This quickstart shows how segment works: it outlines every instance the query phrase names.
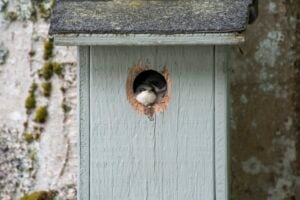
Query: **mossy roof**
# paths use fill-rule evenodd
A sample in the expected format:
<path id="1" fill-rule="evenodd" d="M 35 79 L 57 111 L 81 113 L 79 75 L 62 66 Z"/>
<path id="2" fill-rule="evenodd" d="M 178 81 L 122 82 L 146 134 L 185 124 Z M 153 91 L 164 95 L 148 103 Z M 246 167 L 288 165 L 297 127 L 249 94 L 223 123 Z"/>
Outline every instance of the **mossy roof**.
<path id="1" fill-rule="evenodd" d="M 144 0 L 57 0 L 51 21 L 50 34 L 136 34 L 168 34 L 191 33 L 218 33 L 241 32 L 245 30 L 248 23 L 248 7 L 253 0 L 159 0 L 150 1 Z"/>

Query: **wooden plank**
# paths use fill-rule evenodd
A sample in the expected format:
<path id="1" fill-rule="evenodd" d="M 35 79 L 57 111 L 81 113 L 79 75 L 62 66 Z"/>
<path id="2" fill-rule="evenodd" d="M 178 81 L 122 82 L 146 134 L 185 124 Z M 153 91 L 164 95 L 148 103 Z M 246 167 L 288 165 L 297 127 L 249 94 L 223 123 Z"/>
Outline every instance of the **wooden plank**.
<path id="1" fill-rule="evenodd" d="M 228 106 L 228 81 L 227 76 L 228 56 L 229 48 L 224 46 L 215 47 L 215 164 L 216 186 L 216 200 L 229 200 L 229 180 L 228 172 L 229 174 L 228 161 L 228 147 L 229 149 L 228 141 L 229 137 L 228 134 L 228 116 L 227 112 Z"/>
<path id="2" fill-rule="evenodd" d="M 91 47 L 91 109 L 91 154 L 90 199 L 119 199 L 160 200 L 164 199 L 193 200 L 208 200 L 214 198 L 214 178 L 213 155 L 214 151 L 213 116 L 214 101 L 213 86 L 213 47 L 203 46 L 184 47 L 177 46 L 173 47 Z M 127 101 L 125 86 L 128 68 L 140 61 L 147 63 L 157 69 L 161 69 L 165 64 L 171 73 L 173 87 L 171 102 L 166 112 L 158 115 L 155 120 L 151 121 L 146 117 L 135 112 Z"/>
<path id="3" fill-rule="evenodd" d="M 149 157 L 151 156 L 152 138 L 154 127 L 154 122 L 150 122 L 148 118 L 141 116 L 134 111 L 127 101 L 125 86 L 128 68 L 137 62 L 139 58 L 139 52 L 133 52 L 126 48 L 116 47 L 105 48 L 95 47 L 91 48 L 92 63 L 91 86 L 92 90 L 91 97 L 91 106 L 93 109 L 91 112 L 91 175 L 91 199 L 145 199 L 147 194 L 145 192 L 147 187 L 145 182 L 137 177 L 146 177 L 147 170 L 151 165 Z"/>
<path id="4" fill-rule="evenodd" d="M 213 136 L 213 107 L 214 103 L 213 92 L 213 46 L 201 47 L 197 47 L 167 48 L 158 48 L 158 53 L 157 63 L 165 64 L 169 67 L 172 77 L 172 96 L 171 103 L 167 111 L 163 114 L 157 116 L 155 133 L 157 142 L 157 147 L 156 152 L 158 161 L 161 160 L 167 163 L 160 166 L 162 181 L 167 183 L 163 187 L 161 199 L 198 200 L 212 200 L 214 197 L 214 189 Z"/>
<path id="5" fill-rule="evenodd" d="M 79 80 L 78 90 L 79 98 L 78 96 L 79 107 L 78 105 L 79 133 L 79 164 L 78 197 L 79 200 L 86 200 L 90 199 L 89 195 L 90 177 L 90 173 L 89 169 L 90 163 L 90 69 L 89 71 L 90 65 L 90 48 L 86 46 L 78 48 L 79 61 L 78 74 Z"/>
<path id="6" fill-rule="evenodd" d="M 150 46 L 165 45 L 206 45 L 237 44 L 242 43 L 245 39 L 244 34 L 230 33 L 205 33 L 203 34 L 182 34 L 166 35 L 144 34 L 78 34 L 60 34 L 54 35 L 54 40 L 56 45 L 61 45 L 65 46 L 76 45 L 78 46 L 83 45 L 89 45 L 93 46 L 98 45 L 115 45 L 119 46 L 130 45 L 146 45 Z"/>

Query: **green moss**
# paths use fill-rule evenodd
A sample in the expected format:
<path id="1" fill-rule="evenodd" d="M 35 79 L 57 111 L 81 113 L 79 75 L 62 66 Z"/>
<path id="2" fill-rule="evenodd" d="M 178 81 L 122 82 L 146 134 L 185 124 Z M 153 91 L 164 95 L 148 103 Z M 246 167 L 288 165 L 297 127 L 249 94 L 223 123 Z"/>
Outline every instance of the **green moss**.
<path id="1" fill-rule="evenodd" d="M 49 19 L 51 15 L 51 10 L 46 8 L 44 4 L 40 3 L 38 7 L 39 7 L 39 11 L 41 18 L 45 19 Z"/>
<path id="2" fill-rule="evenodd" d="M 29 133 L 25 133 L 23 136 L 26 142 L 30 143 L 34 141 L 34 138 L 33 134 Z"/>
<path id="3" fill-rule="evenodd" d="M 61 76 L 63 72 L 62 64 L 55 62 L 46 62 L 43 67 L 43 68 L 38 71 L 39 76 L 44 78 L 44 79 L 48 80 L 52 77 L 54 73 L 58 75 L 59 76 Z"/>
<path id="4" fill-rule="evenodd" d="M 64 103 L 62 105 L 62 109 L 64 113 L 67 113 L 71 111 L 71 107 Z"/>
<path id="5" fill-rule="evenodd" d="M 32 8 L 31 15 L 31 19 L 32 21 L 36 21 L 38 18 L 38 16 L 43 19 L 48 20 L 49 19 L 51 15 L 51 11 L 55 3 L 55 0 L 31 0 Z"/>
<path id="6" fill-rule="evenodd" d="M 54 199 L 57 194 L 57 192 L 55 191 L 36 191 L 38 192 L 34 192 L 30 194 L 25 194 L 23 197 L 22 196 L 20 200 L 54 200 Z"/>
<path id="7" fill-rule="evenodd" d="M 36 107 L 36 103 L 35 92 L 37 90 L 38 86 L 35 82 L 33 82 L 29 90 L 29 95 L 26 99 L 25 102 L 25 106 L 27 113 L 29 113 Z"/>
<path id="8" fill-rule="evenodd" d="M 38 87 L 38 84 L 34 82 L 33 82 L 30 88 L 29 93 L 33 95 L 34 95 L 34 94 Z"/>
<path id="9" fill-rule="evenodd" d="M 47 119 L 48 115 L 47 107 L 45 106 L 41 106 L 43 107 L 40 107 L 36 110 L 35 115 L 34 121 L 40 123 L 45 123 Z"/>
<path id="10" fill-rule="evenodd" d="M 42 85 L 43 93 L 45 97 L 50 97 L 51 96 L 52 86 L 51 82 L 44 82 Z"/>
<path id="11" fill-rule="evenodd" d="M 62 64 L 54 62 L 53 65 L 53 70 L 56 75 L 61 76 L 63 71 Z"/>
<path id="12" fill-rule="evenodd" d="M 37 20 L 37 11 L 35 7 L 33 5 L 32 8 L 30 10 L 30 20 L 34 22 L 38 21 Z"/>
<path id="13" fill-rule="evenodd" d="M 27 111 L 27 113 L 30 113 L 36 106 L 36 102 L 35 95 L 32 93 L 31 92 L 27 98 L 26 97 L 25 103 L 25 107 Z"/>
<path id="14" fill-rule="evenodd" d="M 31 149 L 28 154 L 28 158 L 33 161 L 36 160 L 37 154 L 37 150 L 35 149 Z M 33 170 L 33 169 L 34 168 L 30 169 Z"/>
<path id="15" fill-rule="evenodd" d="M 49 60 L 52 56 L 53 58 L 53 50 L 54 48 L 53 39 L 49 38 L 51 39 L 46 40 L 44 43 L 44 54 L 43 56 L 44 60 Z"/>
<path id="16" fill-rule="evenodd" d="M 52 62 L 48 62 L 44 64 L 43 68 L 38 71 L 39 76 L 44 78 L 45 80 L 49 80 L 53 75 L 53 66 Z"/>
<path id="17" fill-rule="evenodd" d="M 38 140 L 40 135 L 36 133 L 24 133 L 24 135 L 23 136 L 26 142 L 31 143 L 34 141 Z"/>
<path id="18" fill-rule="evenodd" d="M 18 16 L 18 14 L 14 11 L 10 11 L 6 13 L 5 19 L 11 21 L 12 22 L 17 20 Z"/>

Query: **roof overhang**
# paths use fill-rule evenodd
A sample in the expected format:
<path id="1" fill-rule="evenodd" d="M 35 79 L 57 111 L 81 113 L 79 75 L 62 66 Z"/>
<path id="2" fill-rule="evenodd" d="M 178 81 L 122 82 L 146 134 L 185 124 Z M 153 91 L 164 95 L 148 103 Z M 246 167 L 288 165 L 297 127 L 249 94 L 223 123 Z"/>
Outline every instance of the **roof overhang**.
<path id="1" fill-rule="evenodd" d="M 63 45 L 180 45 L 182 44 L 187 45 L 236 44 L 244 41 L 244 32 L 249 21 L 249 10 L 252 0 L 155 0 L 151 1 L 141 0 L 112 0 L 108 1 L 98 0 L 58 0 L 54 9 L 49 33 L 53 36 L 56 44 Z"/>
<path id="2" fill-rule="evenodd" d="M 133 46 L 144 46 L 173 45 L 232 45 L 242 43 L 245 39 L 244 34 L 232 33 L 201 33 L 199 34 L 174 34 L 170 35 L 146 34 L 54 34 L 54 41 L 56 45 L 69 46 L 75 45 L 76 46 L 93 46 L 97 45 L 104 46 L 113 46 L 117 45 L 120 46 L 124 45 Z"/>

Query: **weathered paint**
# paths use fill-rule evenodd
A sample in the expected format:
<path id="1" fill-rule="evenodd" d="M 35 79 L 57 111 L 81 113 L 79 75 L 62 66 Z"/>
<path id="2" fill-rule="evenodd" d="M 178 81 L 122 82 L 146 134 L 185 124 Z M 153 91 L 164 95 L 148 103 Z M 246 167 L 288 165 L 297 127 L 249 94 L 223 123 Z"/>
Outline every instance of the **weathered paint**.
<path id="1" fill-rule="evenodd" d="M 91 34 L 70 34 L 54 35 L 56 45 L 74 45 L 81 46 L 85 45 L 94 46 L 126 46 L 130 45 L 141 46 L 147 45 L 148 46 L 176 45 L 232 45 L 242 43 L 245 39 L 243 34 L 239 33 L 210 33 L 206 34 L 175 34 L 169 35 L 147 34 L 118 34 L 120 35 L 112 34 L 105 34 L 101 35 Z"/>
<path id="2" fill-rule="evenodd" d="M 214 121 L 215 125 L 214 129 L 215 135 L 215 173 L 216 183 L 215 181 L 216 189 L 215 188 L 216 195 L 216 199 L 230 199 L 229 188 L 230 188 L 229 181 L 230 173 L 228 161 L 230 153 L 230 133 L 228 127 L 228 105 L 229 107 L 228 99 L 228 95 L 229 91 L 228 84 L 229 77 L 228 76 L 228 59 L 230 52 L 230 48 L 225 46 L 215 46 L 215 81 L 214 85 L 215 91 L 215 117 Z"/>
<path id="3" fill-rule="evenodd" d="M 78 133 L 80 133 L 78 137 L 79 141 L 79 174 L 80 179 L 78 179 L 78 183 L 79 191 L 85 191 L 83 192 L 79 192 L 78 197 L 80 199 L 89 199 L 90 193 L 89 195 L 90 182 L 89 184 L 90 178 L 90 170 L 89 166 L 90 162 L 90 137 L 88 133 L 90 132 L 90 47 L 86 46 L 78 48 L 79 64 L 80 67 L 78 71 L 79 82 L 78 87 L 78 102 L 79 102 L 78 111 L 79 120 Z"/>
<path id="4" fill-rule="evenodd" d="M 90 82 L 86 76 L 88 68 L 80 65 L 84 77 L 80 82 L 83 95 L 81 99 L 86 102 L 86 99 L 90 98 L 90 113 L 85 110 L 79 117 L 86 120 L 90 117 L 90 128 L 87 130 L 87 121 L 82 122 L 80 137 L 81 141 L 81 155 L 82 159 L 80 168 L 81 174 L 80 189 L 81 199 L 103 199 L 125 198 L 132 199 L 213 199 L 224 200 L 228 198 L 227 137 L 227 90 L 226 83 L 227 49 L 219 47 L 216 49 L 212 46 L 204 46 L 192 47 L 177 46 L 173 47 L 90 47 L 90 56 L 82 54 L 82 58 L 90 58 Z M 159 71 L 165 66 L 169 71 L 172 81 L 172 90 L 170 104 L 164 113 L 155 115 L 155 121 L 150 121 L 147 117 L 136 112 L 127 101 L 126 90 L 127 70 L 137 62 L 144 62 L 149 66 Z M 85 148 L 89 145 L 89 151 Z"/>

